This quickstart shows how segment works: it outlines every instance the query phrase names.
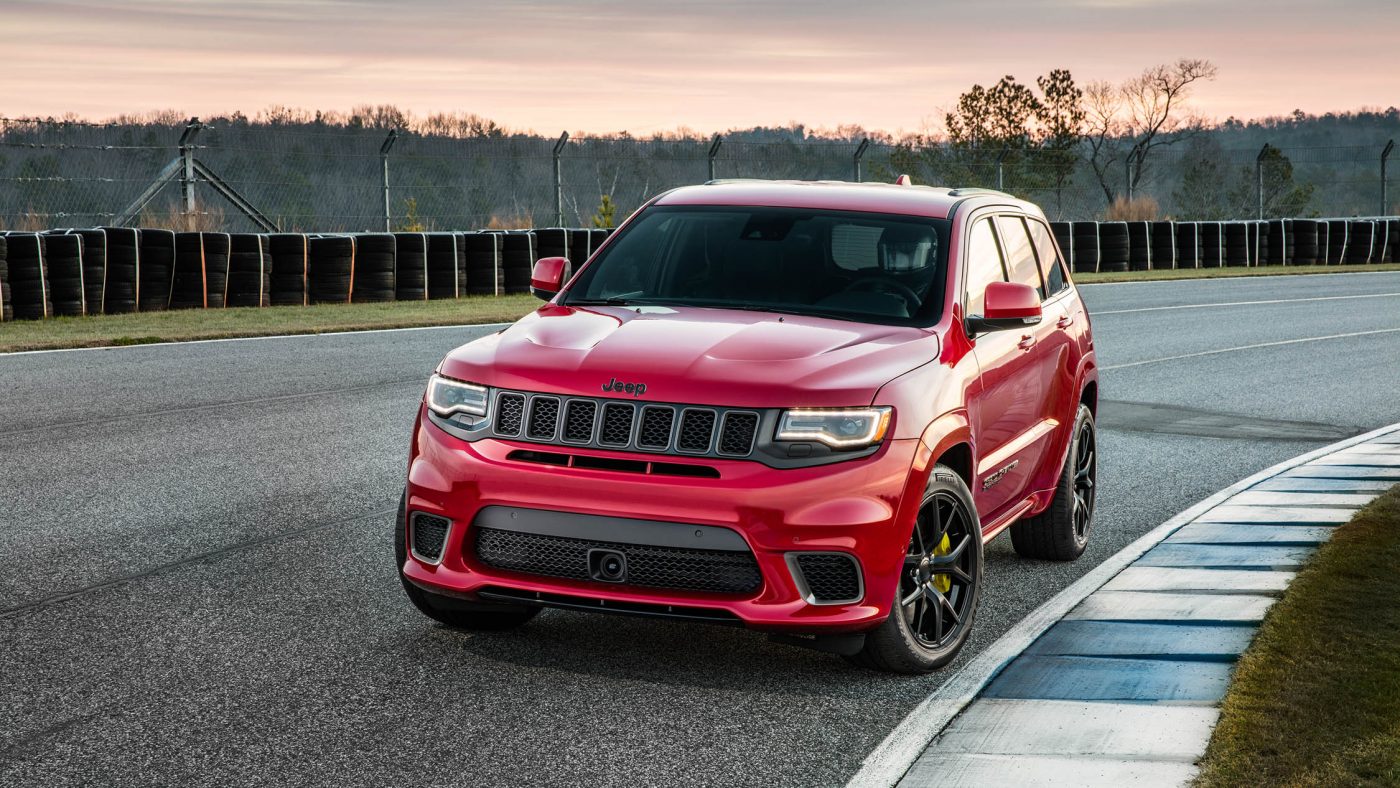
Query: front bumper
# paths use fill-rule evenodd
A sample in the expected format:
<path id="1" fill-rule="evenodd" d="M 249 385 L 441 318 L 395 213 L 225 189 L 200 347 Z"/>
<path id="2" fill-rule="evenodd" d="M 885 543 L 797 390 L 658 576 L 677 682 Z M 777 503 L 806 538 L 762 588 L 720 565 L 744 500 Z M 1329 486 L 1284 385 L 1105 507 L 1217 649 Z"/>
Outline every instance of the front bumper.
<path id="1" fill-rule="evenodd" d="M 799 633 L 855 632 L 876 626 L 889 615 L 922 486 L 913 469 L 919 440 L 889 440 L 870 457 L 818 467 L 778 470 L 753 461 L 708 459 L 692 461 L 718 469 L 719 478 L 691 478 L 545 465 L 507 458 L 512 450 L 540 448 L 532 444 L 492 439 L 469 442 L 453 437 L 419 415 L 409 469 L 407 506 L 410 512 L 427 512 L 453 521 L 439 563 L 429 564 L 410 556 L 402 569 L 407 580 L 430 591 L 471 599 L 501 589 L 580 601 L 707 609 L 725 612 L 751 628 Z M 749 545 L 763 578 L 758 590 L 745 595 L 649 588 L 524 574 L 486 566 L 475 556 L 473 522 L 480 510 L 492 505 L 654 521 L 732 529 Z M 809 603 L 789 567 L 789 553 L 839 551 L 855 556 L 863 572 L 864 598 L 852 604 L 820 605 Z M 570 448 L 578 454 L 649 459 L 644 456 Z"/>

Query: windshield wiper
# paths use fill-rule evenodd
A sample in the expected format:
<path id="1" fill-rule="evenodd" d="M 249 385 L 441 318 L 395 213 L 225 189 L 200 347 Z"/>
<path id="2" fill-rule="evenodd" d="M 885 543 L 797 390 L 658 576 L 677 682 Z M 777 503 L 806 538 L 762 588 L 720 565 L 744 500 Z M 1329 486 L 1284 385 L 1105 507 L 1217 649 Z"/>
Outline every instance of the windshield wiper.
<path id="1" fill-rule="evenodd" d="M 565 303 L 566 306 L 626 306 L 638 304 L 639 302 L 620 297 L 611 297 L 609 298 L 587 299 L 573 299 Z"/>

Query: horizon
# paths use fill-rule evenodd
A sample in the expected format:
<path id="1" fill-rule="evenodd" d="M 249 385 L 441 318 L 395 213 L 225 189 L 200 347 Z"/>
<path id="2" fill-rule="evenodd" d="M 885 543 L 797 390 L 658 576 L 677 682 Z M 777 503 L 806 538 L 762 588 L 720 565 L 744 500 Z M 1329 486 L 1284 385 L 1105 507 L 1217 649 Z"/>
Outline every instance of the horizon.
<path id="1" fill-rule="evenodd" d="M 1194 87 L 1192 108 L 1211 123 L 1285 118 L 1298 109 L 1313 115 L 1383 109 L 1400 102 L 1379 56 L 1400 7 L 1385 0 L 1350 0 L 1325 9 L 1296 1 L 1245 0 L 1220 9 L 1200 0 L 1017 0 L 941 9 L 875 0 L 862 8 L 863 25 L 850 26 L 849 6 L 825 0 L 807 3 L 798 16 L 777 0 L 669 0 L 638 10 L 613 0 L 549 0 L 521 7 L 417 0 L 394 4 L 392 16 L 366 0 L 192 0 L 174 8 L 148 0 L 129 2 L 0 0 L 12 31 L 5 115 L 32 117 L 73 115 L 95 121 L 171 108 L 187 117 L 258 113 L 275 106 L 315 109 L 391 105 L 423 118 L 438 113 L 477 115 L 511 130 L 549 135 L 562 131 L 643 136 L 689 130 L 698 134 L 797 125 L 825 131 L 850 126 L 897 136 L 935 131 L 962 91 L 1010 74 L 1026 85 L 1054 68 L 1069 68 L 1080 87 L 1093 80 L 1120 82 L 1149 66 L 1186 56 L 1211 59 L 1221 70 L 1218 79 Z M 1209 14 L 1210 28 L 1196 31 L 1198 14 Z"/>

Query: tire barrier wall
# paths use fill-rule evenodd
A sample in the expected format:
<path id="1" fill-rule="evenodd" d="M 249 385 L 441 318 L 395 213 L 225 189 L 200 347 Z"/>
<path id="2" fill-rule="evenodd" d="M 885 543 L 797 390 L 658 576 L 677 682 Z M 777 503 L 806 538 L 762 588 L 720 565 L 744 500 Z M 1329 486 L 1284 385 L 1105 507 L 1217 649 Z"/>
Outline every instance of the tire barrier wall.
<path id="1" fill-rule="evenodd" d="M 533 264 L 541 257 L 560 256 L 570 259 L 570 276 L 610 237 L 611 230 L 591 228 L 544 228 L 537 230 L 331 234 L 235 234 L 108 227 L 0 234 L 0 320 L 234 306 L 273 306 L 422 300 L 527 293 Z M 1400 216 L 1345 219 L 1285 219 L 1220 222 L 1050 222 L 1055 241 L 1074 273 L 1233 266 L 1370 265 L 1400 261 Z"/>

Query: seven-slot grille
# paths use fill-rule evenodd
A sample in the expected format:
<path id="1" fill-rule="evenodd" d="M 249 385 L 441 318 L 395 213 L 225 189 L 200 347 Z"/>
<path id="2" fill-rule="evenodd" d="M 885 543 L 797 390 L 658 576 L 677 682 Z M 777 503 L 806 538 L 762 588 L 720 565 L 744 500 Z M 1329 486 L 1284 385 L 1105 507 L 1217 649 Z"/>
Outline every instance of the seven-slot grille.
<path id="1" fill-rule="evenodd" d="M 752 454 L 761 418 L 755 411 L 655 403 L 643 403 L 506 391 L 497 391 L 495 397 L 491 429 L 496 436 L 552 444 L 566 444 L 657 453 L 746 457 Z"/>

